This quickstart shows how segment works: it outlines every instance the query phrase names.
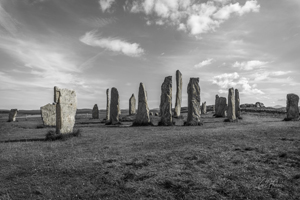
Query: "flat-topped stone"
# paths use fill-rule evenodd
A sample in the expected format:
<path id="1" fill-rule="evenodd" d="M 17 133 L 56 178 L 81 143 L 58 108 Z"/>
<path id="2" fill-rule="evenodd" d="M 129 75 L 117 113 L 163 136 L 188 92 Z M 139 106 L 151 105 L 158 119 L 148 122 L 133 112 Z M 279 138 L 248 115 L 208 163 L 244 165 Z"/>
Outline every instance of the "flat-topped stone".
<path id="1" fill-rule="evenodd" d="M 227 110 L 227 106 L 226 99 L 225 97 L 219 97 L 218 100 L 217 105 L 217 109 L 215 115 L 215 117 L 226 117 Z"/>
<path id="2" fill-rule="evenodd" d="M 56 104 L 50 104 L 50 103 L 40 108 L 41 114 L 42 119 L 44 127 L 45 126 L 56 126 Z"/>
<path id="3" fill-rule="evenodd" d="M 95 119 L 99 119 L 99 110 L 97 104 L 95 104 L 92 111 L 92 118 Z"/>
<path id="4" fill-rule="evenodd" d="M 299 120 L 299 106 L 298 108 L 299 100 L 299 96 L 295 94 L 287 94 L 287 107 L 286 105 L 287 116 L 285 120 L 288 121 L 292 120 L 294 121 Z"/>
<path id="5" fill-rule="evenodd" d="M 129 100 L 129 115 L 133 115 L 136 114 L 136 100 L 134 95 L 133 93 Z"/>

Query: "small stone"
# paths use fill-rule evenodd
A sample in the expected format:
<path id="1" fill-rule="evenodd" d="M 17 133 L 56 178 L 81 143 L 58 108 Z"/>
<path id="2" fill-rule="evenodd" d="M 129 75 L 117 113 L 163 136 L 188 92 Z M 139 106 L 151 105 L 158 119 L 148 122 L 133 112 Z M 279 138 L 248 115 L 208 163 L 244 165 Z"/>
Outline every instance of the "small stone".
<path id="1" fill-rule="evenodd" d="M 95 104 L 92 111 L 92 118 L 95 119 L 99 119 L 99 110 L 97 104 Z"/>
<path id="2" fill-rule="evenodd" d="M 226 98 L 224 97 L 219 97 L 218 99 L 217 106 L 217 110 L 215 114 L 215 117 L 226 117 L 227 106 L 226 102 Z"/>
<path id="3" fill-rule="evenodd" d="M 206 102 L 203 102 L 201 108 L 201 112 L 202 114 L 206 114 L 207 112 Z"/>
<path id="4" fill-rule="evenodd" d="M 11 109 L 9 113 L 9 117 L 8 122 L 15 122 L 16 120 L 16 118 L 18 111 L 17 109 Z"/>
<path id="5" fill-rule="evenodd" d="M 136 100 L 134 95 L 133 93 L 129 100 L 129 115 L 133 115 L 136 114 Z"/>
<path id="6" fill-rule="evenodd" d="M 295 94 L 287 94 L 287 104 L 286 108 L 287 112 L 287 116 L 286 120 L 298 120 L 299 118 L 299 106 L 298 108 L 299 100 L 299 96 Z"/>
<path id="7" fill-rule="evenodd" d="M 55 105 L 49 103 L 49 104 L 46 105 L 40 108 L 41 114 L 42 119 L 44 126 L 56 126 L 56 104 L 53 104 Z"/>

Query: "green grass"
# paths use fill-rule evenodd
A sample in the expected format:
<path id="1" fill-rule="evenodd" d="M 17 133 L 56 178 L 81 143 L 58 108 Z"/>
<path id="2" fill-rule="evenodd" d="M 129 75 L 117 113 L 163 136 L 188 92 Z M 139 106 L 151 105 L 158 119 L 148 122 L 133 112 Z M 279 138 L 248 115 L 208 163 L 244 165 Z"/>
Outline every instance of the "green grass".
<path id="1" fill-rule="evenodd" d="M 236 123 L 224 123 L 222 118 L 218 119 L 212 118 L 212 114 L 203 115 L 204 126 L 179 126 L 159 127 L 155 126 L 141 127 L 108 127 L 100 123 L 82 124 L 78 123 L 74 129 L 81 129 L 81 137 L 75 137 L 64 140 L 39 142 L 0 143 L 0 199 L 298 199 L 300 195 L 300 122 L 283 122 L 284 115 L 259 114 L 255 113 L 247 114 L 243 113 L 243 119 Z M 36 125 L 42 122 L 37 120 L 12 123 L 0 122 L 0 136 L 2 141 L 11 138 L 43 137 L 52 128 L 36 129 Z M 88 119 L 77 119 L 78 122 L 95 122 Z M 157 124 L 157 118 L 153 118 L 154 124 Z"/>

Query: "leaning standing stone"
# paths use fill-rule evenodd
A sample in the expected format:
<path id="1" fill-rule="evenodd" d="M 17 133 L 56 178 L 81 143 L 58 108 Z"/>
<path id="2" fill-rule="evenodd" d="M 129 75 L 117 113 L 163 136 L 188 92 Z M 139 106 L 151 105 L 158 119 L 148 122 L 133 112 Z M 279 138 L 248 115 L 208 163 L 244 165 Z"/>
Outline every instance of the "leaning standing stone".
<path id="1" fill-rule="evenodd" d="M 144 126 L 153 125 L 151 121 L 150 122 L 149 109 L 147 101 L 147 94 L 144 86 L 143 83 L 140 83 L 139 89 L 138 102 L 138 109 L 137 113 L 136 118 L 132 125 L 135 126 Z"/>
<path id="2" fill-rule="evenodd" d="M 109 89 L 107 89 L 106 92 L 107 101 L 106 104 L 107 102 L 106 107 L 106 121 L 108 122 L 110 119 L 110 104 L 109 93 Z"/>
<path id="3" fill-rule="evenodd" d="M 241 119 L 240 103 L 240 101 L 239 93 L 238 89 L 235 89 L 235 109 L 236 117 L 237 119 Z"/>
<path id="4" fill-rule="evenodd" d="M 178 69 L 176 72 L 176 99 L 174 113 L 174 117 L 179 117 L 181 112 L 182 93 L 182 75 L 180 71 Z"/>
<path id="5" fill-rule="evenodd" d="M 193 126 L 202 125 L 202 124 L 200 121 L 200 115 L 199 110 L 200 112 L 200 93 L 199 78 L 190 78 L 190 79 L 187 90 L 188 96 L 188 111 L 187 122 L 185 122 L 185 125 L 189 126 Z"/>
<path id="6" fill-rule="evenodd" d="M 48 104 L 40 108 L 41 114 L 42 119 L 44 126 L 56 126 L 56 105 L 54 104 Z"/>
<path id="7" fill-rule="evenodd" d="M 95 104 L 92 111 L 92 118 L 95 119 L 99 119 L 99 110 L 97 104 Z"/>
<path id="8" fill-rule="evenodd" d="M 77 99 L 75 91 L 66 89 L 59 89 L 57 88 L 58 101 L 56 105 L 56 133 L 59 134 L 72 133 L 75 122 L 75 117 L 77 109 Z"/>
<path id="9" fill-rule="evenodd" d="M 236 121 L 235 108 L 235 102 L 234 89 L 232 88 L 230 88 L 228 92 L 228 100 L 227 115 L 227 120 L 225 121 L 229 121 L 232 122 Z"/>
<path id="10" fill-rule="evenodd" d="M 136 114 L 136 100 L 134 95 L 133 93 L 129 100 L 129 115 L 133 115 Z"/>
<path id="11" fill-rule="evenodd" d="M 287 94 L 287 108 L 286 106 L 287 114 L 287 118 L 284 120 L 288 121 L 293 120 L 298 120 L 299 118 L 299 110 L 298 106 L 299 100 L 299 96 L 295 94 Z"/>
<path id="12" fill-rule="evenodd" d="M 110 121 L 105 124 L 107 125 L 114 125 L 121 124 L 119 120 L 120 111 L 119 94 L 117 89 L 113 87 L 111 90 L 111 94 L 110 111 Z"/>
<path id="13" fill-rule="evenodd" d="M 15 122 L 16 120 L 16 118 L 18 110 L 16 109 L 11 109 L 9 113 L 9 117 L 8 122 Z"/>
<path id="14" fill-rule="evenodd" d="M 226 102 L 226 98 L 224 97 L 219 97 L 217 103 L 217 109 L 215 115 L 215 117 L 225 117 L 226 115 L 227 106 Z"/>
<path id="15" fill-rule="evenodd" d="M 161 87 L 161 96 L 160 107 L 161 119 L 159 123 L 157 124 L 160 126 L 168 126 L 173 125 L 172 120 L 172 76 L 167 76 L 169 77 L 166 77 Z"/>

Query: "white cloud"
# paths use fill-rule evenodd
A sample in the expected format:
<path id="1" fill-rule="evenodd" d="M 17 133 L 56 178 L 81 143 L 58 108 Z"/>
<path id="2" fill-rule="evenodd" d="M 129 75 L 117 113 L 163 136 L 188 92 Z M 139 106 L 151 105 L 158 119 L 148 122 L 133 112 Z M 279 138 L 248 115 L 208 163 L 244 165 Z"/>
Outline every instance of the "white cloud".
<path id="1" fill-rule="evenodd" d="M 109 10 L 112 6 L 112 4 L 116 1 L 114 0 L 99 0 L 100 7 L 103 13 L 104 12 L 109 11 Z"/>
<path id="2" fill-rule="evenodd" d="M 0 31 L 2 27 L 6 32 L 7 32 L 14 36 L 18 33 L 17 27 L 19 23 L 6 12 L 2 6 L 0 0 Z"/>
<path id="3" fill-rule="evenodd" d="M 241 62 L 235 62 L 233 65 L 234 68 L 240 68 L 241 70 L 245 70 L 247 71 L 252 70 L 257 68 L 261 68 L 265 67 L 266 64 L 268 64 L 268 62 L 264 62 L 256 60 L 251 60 L 253 61 Z"/>
<path id="4" fill-rule="evenodd" d="M 203 61 L 199 63 L 194 66 L 195 68 L 199 68 L 212 64 L 213 60 L 214 59 L 209 58 L 209 59 Z"/>
<path id="5" fill-rule="evenodd" d="M 95 31 L 91 31 L 89 32 L 88 32 L 83 36 L 80 39 L 81 42 L 90 46 L 99 47 L 112 51 L 116 52 L 120 52 L 128 56 L 135 57 L 141 56 L 144 52 L 144 50 L 138 46 L 140 45 L 136 43 L 129 43 L 123 40 L 111 38 L 102 38 L 96 35 Z"/>

